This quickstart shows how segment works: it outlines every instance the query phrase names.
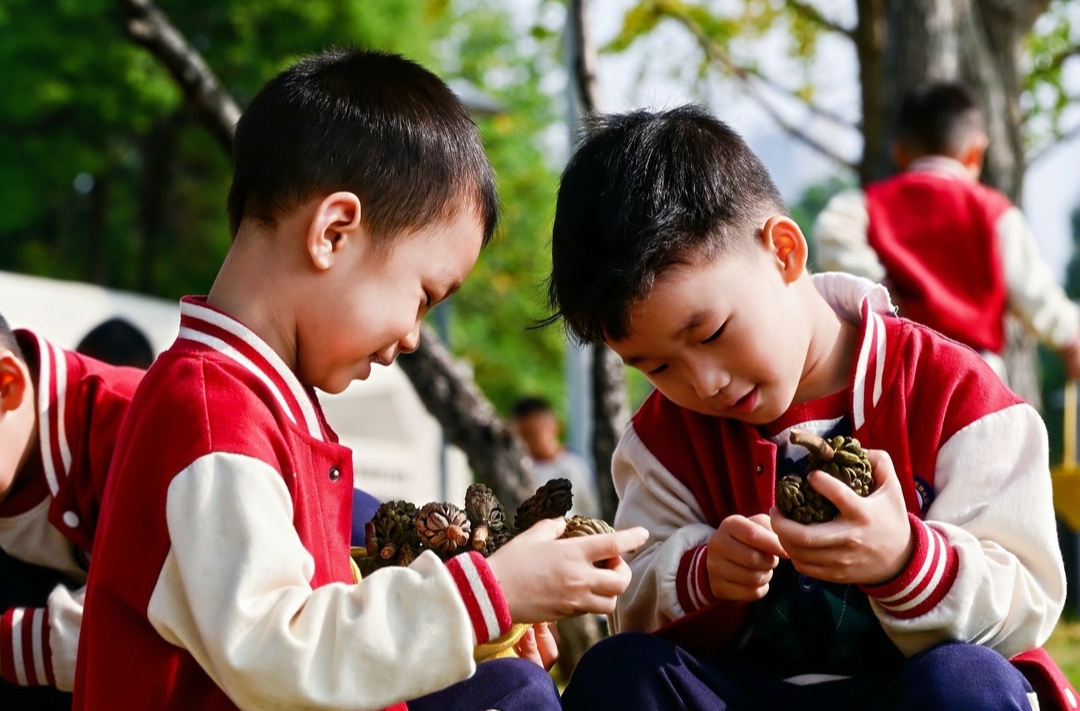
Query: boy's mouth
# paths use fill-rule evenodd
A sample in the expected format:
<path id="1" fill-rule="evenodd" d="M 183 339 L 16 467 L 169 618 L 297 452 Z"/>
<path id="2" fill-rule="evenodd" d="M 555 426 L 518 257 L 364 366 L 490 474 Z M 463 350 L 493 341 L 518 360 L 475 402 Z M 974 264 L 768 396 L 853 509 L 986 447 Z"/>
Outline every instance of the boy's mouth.
<path id="1" fill-rule="evenodd" d="M 756 407 L 759 393 L 759 388 L 755 385 L 752 389 L 726 408 L 730 412 L 737 414 L 745 414 L 750 412 Z"/>

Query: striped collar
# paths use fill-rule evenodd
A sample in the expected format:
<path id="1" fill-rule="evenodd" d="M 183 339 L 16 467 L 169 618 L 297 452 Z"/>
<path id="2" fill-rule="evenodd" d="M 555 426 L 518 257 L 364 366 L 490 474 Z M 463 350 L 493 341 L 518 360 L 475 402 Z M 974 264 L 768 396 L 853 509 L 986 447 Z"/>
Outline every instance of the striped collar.
<path id="1" fill-rule="evenodd" d="M 36 352 L 38 367 L 36 395 L 40 453 L 46 481 L 50 496 L 55 497 L 59 491 L 60 485 L 70 474 L 72 466 L 72 450 L 66 426 L 66 412 L 68 405 L 68 360 L 64 350 L 52 344 L 31 330 L 21 330 L 16 333 L 20 338 L 20 345 L 25 348 L 28 344 Z"/>
<path id="2" fill-rule="evenodd" d="M 860 326 L 860 344 L 857 353 L 851 389 L 853 426 L 857 432 L 866 423 L 869 412 L 879 401 L 883 392 L 883 372 L 886 350 L 886 330 L 882 315 L 895 315 L 896 311 L 885 287 L 863 278 L 841 273 L 827 273 L 813 276 L 814 285 L 833 309 L 843 318 Z"/>
<path id="3" fill-rule="evenodd" d="M 312 391 L 301 383 L 296 375 L 270 346 L 250 329 L 229 315 L 206 304 L 206 297 L 189 297 L 182 298 L 180 306 L 181 321 L 178 338 L 193 341 L 213 350 L 230 359 L 253 374 L 269 389 L 275 400 L 293 423 L 303 428 L 314 440 L 327 441 Z"/>

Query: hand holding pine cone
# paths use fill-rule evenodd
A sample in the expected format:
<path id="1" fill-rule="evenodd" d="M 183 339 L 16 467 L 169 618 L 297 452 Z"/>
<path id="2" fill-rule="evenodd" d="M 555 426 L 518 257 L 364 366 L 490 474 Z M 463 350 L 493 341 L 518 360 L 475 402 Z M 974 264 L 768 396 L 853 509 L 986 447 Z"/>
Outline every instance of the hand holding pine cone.
<path id="1" fill-rule="evenodd" d="M 830 501 L 821 496 L 807 481 L 806 476 L 810 471 L 821 470 L 843 482 L 859 495 L 864 497 L 870 494 L 872 487 L 872 472 L 868 459 L 857 438 L 838 436 L 827 440 L 805 431 L 793 430 L 790 436 L 791 442 L 806 447 L 810 453 L 804 475 L 789 474 L 777 481 L 775 497 L 777 506 L 790 518 L 804 524 L 824 522 L 834 519 L 838 513 L 836 506 Z"/>

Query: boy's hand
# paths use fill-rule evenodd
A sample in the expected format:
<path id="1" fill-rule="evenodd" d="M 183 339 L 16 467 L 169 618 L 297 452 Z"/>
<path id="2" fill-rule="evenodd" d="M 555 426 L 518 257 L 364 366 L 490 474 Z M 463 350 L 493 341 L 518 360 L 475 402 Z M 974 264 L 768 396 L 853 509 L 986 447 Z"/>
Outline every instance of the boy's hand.
<path id="1" fill-rule="evenodd" d="M 809 478 L 814 488 L 838 507 L 839 515 L 829 522 L 806 525 L 790 520 L 775 506 L 770 512 L 773 529 L 799 572 L 818 579 L 839 583 L 878 584 L 891 580 L 903 570 L 912 555 L 913 541 L 902 490 L 889 455 L 882 450 L 866 450 L 873 471 L 874 491 L 867 497 L 860 497 L 838 480 L 821 471 L 811 472 Z"/>
<path id="2" fill-rule="evenodd" d="M 546 670 L 551 670 L 558 658 L 559 654 L 557 638 L 552 630 L 552 623 L 543 622 L 532 625 L 525 633 L 514 648 L 520 658 L 534 662 Z"/>
<path id="3" fill-rule="evenodd" d="M 487 561 L 501 587 L 514 622 L 533 623 L 559 619 L 588 612 L 609 614 L 614 611 L 616 597 L 624 591 L 630 582 L 630 569 L 620 556 L 636 549 L 648 539 L 648 532 L 643 528 L 637 527 L 609 533 L 557 540 L 565 528 L 565 520 L 549 519 L 535 524 L 490 556 Z"/>
<path id="4" fill-rule="evenodd" d="M 780 559 L 787 555 L 778 537 L 774 534 L 769 516 L 764 513 L 748 517 L 733 514 L 724 519 L 716 532 L 707 543 L 706 562 L 712 591 L 719 599 L 751 601 L 763 598 L 768 591 L 773 572 Z"/>

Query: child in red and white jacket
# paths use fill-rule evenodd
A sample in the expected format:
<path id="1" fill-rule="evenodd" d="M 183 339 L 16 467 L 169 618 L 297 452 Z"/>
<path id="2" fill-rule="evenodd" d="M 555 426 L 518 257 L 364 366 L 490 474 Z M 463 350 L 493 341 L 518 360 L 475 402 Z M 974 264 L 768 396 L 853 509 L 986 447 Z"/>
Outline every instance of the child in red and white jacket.
<path id="1" fill-rule="evenodd" d="M 0 612 L 0 675 L 7 683 L 24 686 L 50 686 L 69 691 L 73 688 L 76 654 L 83 609 L 84 588 L 100 505 L 119 428 L 143 371 L 135 368 L 114 366 L 59 348 L 29 330 L 13 331 L 0 315 L 0 548 L 12 559 L 53 571 L 72 586 L 57 585 L 39 607 L 14 607 Z M 18 587 L 20 580 L 0 580 L 5 591 Z"/>
<path id="2" fill-rule="evenodd" d="M 902 173 L 832 197 L 814 225 L 819 269 L 852 273 L 887 285 L 902 316 L 926 325 L 978 351 L 1004 379 L 1005 314 L 1013 313 L 1040 341 L 1059 353 L 1071 378 L 1080 377 L 1080 308 L 1067 297 L 1038 253 L 1030 225 L 1020 209 L 999 192 L 978 182 L 988 141 L 981 112 L 968 90 L 957 83 L 930 83 L 906 95 L 899 116 L 899 136 L 893 147 L 893 158 Z"/>
<path id="3" fill-rule="evenodd" d="M 75 709 L 380 709 L 388 707 L 413 709 L 558 709 L 557 689 L 542 667 L 520 659 L 474 662 L 474 647 L 506 633 L 512 622 L 537 623 L 585 612 L 610 612 L 629 581 L 629 569 L 620 557 L 648 537 L 642 528 L 558 541 L 565 523 L 543 521 L 486 559 L 474 551 L 444 562 L 428 551 L 407 567 L 385 568 L 355 583 L 349 562 L 352 456 L 326 422 L 315 389 L 334 394 L 418 347 L 421 319 L 460 286 L 494 231 L 498 205 L 493 172 L 466 109 L 439 77 L 403 57 L 377 52 L 338 49 L 302 59 L 268 82 L 247 107 L 236 128 L 233 183 L 228 199 L 234 242 L 207 296 L 183 299 L 178 339 L 150 368 L 131 405 L 107 488 L 87 593 L 74 700 Z"/>
<path id="4" fill-rule="evenodd" d="M 762 163 L 730 127 L 695 107 L 601 117 L 594 122 L 563 173 L 555 213 L 549 295 L 554 310 L 578 340 L 606 344 L 657 388 L 633 418 L 617 447 L 612 470 L 619 501 L 615 524 L 647 527 L 651 540 L 627 558 L 634 575 L 613 616 L 617 633 L 586 652 L 563 694 L 564 711 L 610 708 L 707 710 L 799 708 L 971 711 L 1030 709 L 1038 696 L 1044 708 L 1075 708 L 1075 692 L 1039 647 L 1054 628 L 1064 603 L 1065 576 L 1054 523 L 1045 428 L 1037 412 L 1014 395 L 972 350 L 912 321 L 897 318 L 885 288 L 848 274 L 809 274 L 806 241 Z M 835 520 L 806 526 L 788 518 L 774 504 L 777 478 L 804 471 L 808 452 L 788 438 L 794 427 L 829 436 L 852 435 L 868 448 L 874 490 L 863 498 L 823 471 L 810 472 L 807 481 L 839 510 Z"/>

